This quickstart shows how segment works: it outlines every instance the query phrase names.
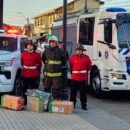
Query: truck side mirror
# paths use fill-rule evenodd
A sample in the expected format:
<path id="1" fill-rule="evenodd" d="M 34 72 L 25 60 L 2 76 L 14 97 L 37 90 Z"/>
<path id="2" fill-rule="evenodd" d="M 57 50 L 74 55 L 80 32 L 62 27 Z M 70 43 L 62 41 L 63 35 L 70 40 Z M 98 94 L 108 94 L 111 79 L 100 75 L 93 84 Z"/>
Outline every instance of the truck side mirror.
<path id="1" fill-rule="evenodd" d="M 116 49 L 116 46 L 112 44 L 108 44 L 108 47 L 112 49 Z"/>

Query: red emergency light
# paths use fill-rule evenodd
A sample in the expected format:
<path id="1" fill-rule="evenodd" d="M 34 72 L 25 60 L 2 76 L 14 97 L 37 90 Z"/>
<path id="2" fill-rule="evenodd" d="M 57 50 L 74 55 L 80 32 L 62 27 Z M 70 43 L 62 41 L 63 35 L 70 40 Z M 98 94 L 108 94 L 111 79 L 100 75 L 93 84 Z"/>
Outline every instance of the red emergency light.
<path id="1" fill-rule="evenodd" d="M 19 29 L 15 27 L 8 27 L 5 29 L 5 33 L 10 34 L 19 34 Z"/>

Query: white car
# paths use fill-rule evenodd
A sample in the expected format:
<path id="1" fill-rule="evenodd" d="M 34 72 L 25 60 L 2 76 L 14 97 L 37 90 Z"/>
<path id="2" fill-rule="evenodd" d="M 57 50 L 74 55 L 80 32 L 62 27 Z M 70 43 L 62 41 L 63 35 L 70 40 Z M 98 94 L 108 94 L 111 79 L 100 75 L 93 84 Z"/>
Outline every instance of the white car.
<path id="1" fill-rule="evenodd" d="M 22 35 L 12 34 L 0 33 L 0 93 L 5 93 L 12 92 L 16 95 L 20 95 L 21 91 L 21 65 L 20 61 L 21 53 L 24 49 L 28 39 L 27 36 Z"/>

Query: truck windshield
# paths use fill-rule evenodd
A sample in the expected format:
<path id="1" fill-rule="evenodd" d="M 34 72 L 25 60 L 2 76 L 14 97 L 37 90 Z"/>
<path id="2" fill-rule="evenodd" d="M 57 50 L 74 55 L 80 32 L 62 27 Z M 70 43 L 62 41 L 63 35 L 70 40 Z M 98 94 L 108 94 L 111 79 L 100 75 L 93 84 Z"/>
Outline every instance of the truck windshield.
<path id="1" fill-rule="evenodd" d="M 13 51 L 17 50 L 17 38 L 7 37 L 0 37 L 0 50 L 13 52 Z"/>
<path id="2" fill-rule="evenodd" d="M 117 17 L 116 21 L 117 27 L 117 35 L 118 43 L 120 48 L 126 48 L 130 47 L 130 13 L 128 14 L 124 13 L 122 14 L 118 14 Z"/>

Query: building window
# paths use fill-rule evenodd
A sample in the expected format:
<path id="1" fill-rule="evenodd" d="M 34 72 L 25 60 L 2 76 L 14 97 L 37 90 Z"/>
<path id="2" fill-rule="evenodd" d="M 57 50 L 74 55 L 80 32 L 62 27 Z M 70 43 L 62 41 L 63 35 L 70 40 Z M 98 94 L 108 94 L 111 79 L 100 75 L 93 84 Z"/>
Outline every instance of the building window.
<path id="1" fill-rule="evenodd" d="M 42 17 L 42 24 L 43 26 L 45 22 L 45 18 L 43 17 Z"/>
<path id="2" fill-rule="evenodd" d="M 52 22 L 52 15 L 50 15 L 50 25 Z"/>
<path id="3" fill-rule="evenodd" d="M 43 21 L 42 16 L 40 19 L 40 24 L 42 27 Z"/>
<path id="4" fill-rule="evenodd" d="M 79 41 L 81 44 L 88 45 L 93 45 L 93 40 L 94 28 L 95 18 L 91 17 L 93 18 L 84 18 L 80 20 L 80 24 L 79 35 Z"/>
<path id="5" fill-rule="evenodd" d="M 40 26 L 40 19 L 38 19 L 38 26 Z"/>
<path id="6" fill-rule="evenodd" d="M 37 20 L 35 18 L 35 26 L 37 26 Z"/>

